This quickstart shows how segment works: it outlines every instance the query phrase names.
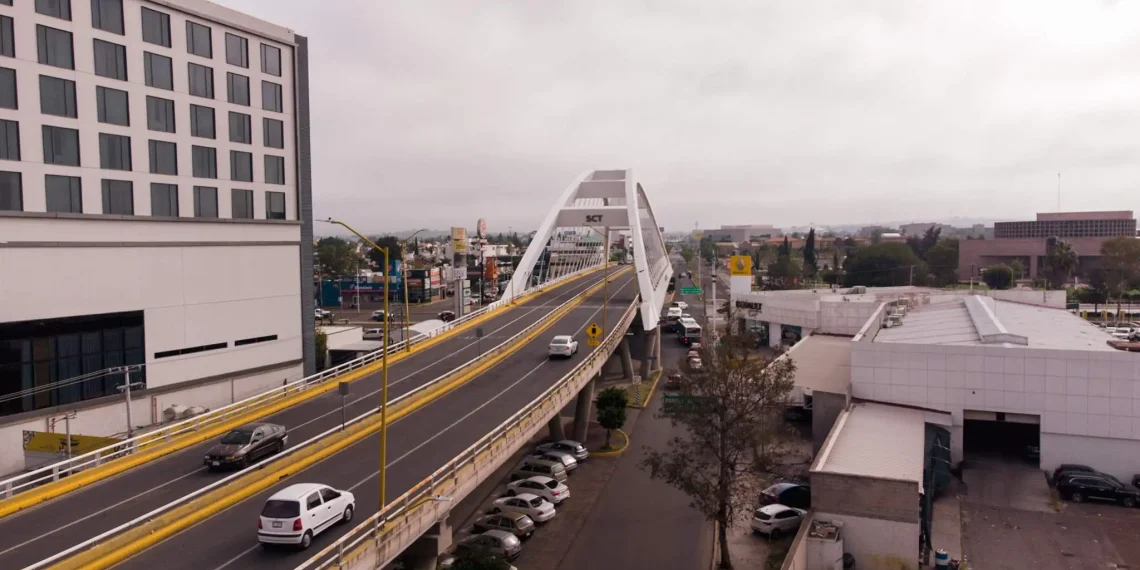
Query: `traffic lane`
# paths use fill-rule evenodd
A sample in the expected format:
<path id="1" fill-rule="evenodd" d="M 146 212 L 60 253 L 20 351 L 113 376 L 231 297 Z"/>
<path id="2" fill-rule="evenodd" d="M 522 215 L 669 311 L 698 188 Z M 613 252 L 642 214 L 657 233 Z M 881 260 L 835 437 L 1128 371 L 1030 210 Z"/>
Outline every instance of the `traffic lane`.
<path id="1" fill-rule="evenodd" d="M 550 361 L 546 354 L 550 337 L 557 334 L 575 334 L 582 342 L 584 326 L 600 317 L 600 292 L 565 316 L 560 321 L 494 368 L 394 424 L 388 430 L 389 471 L 387 477 L 389 501 L 401 495 L 486 434 L 576 366 L 593 348 L 583 344 L 578 357 L 564 361 Z M 331 528 L 314 541 L 314 548 L 305 554 L 287 549 L 265 551 L 256 542 L 256 520 L 266 499 L 279 489 L 296 482 L 313 481 L 352 491 L 357 496 L 357 522 L 376 512 L 379 499 L 378 476 L 379 435 L 366 439 L 295 476 L 122 563 L 122 569 L 145 569 L 159 565 L 169 570 L 200 570 L 255 567 L 292 568 L 352 528 L 352 524 Z M 629 275 L 613 282 L 626 293 L 613 296 L 611 307 L 627 307 L 632 301 L 635 284 Z"/>
<path id="2" fill-rule="evenodd" d="M 137 468 L 106 481 L 0 521 L 0 567 L 22 567 L 57 553 L 61 544 L 71 547 L 220 479 L 229 473 L 210 473 L 201 467 L 201 458 L 214 442 L 207 442 Z M 392 365 L 389 371 L 389 399 L 395 398 L 478 356 L 480 347 L 472 332 L 449 339 Z M 483 349 L 489 348 L 549 314 L 554 308 L 598 281 L 586 278 L 585 283 L 575 283 L 543 294 L 529 303 L 491 319 L 481 326 L 489 333 L 482 341 Z M 288 427 L 294 445 L 333 427 L 340 421 L 340 395 L 329 393 L 264 419 Z M 346 408 L 353 417 L 377 405 L 381 374 L 377 373 L 352 383 L 354 394 Z"/>

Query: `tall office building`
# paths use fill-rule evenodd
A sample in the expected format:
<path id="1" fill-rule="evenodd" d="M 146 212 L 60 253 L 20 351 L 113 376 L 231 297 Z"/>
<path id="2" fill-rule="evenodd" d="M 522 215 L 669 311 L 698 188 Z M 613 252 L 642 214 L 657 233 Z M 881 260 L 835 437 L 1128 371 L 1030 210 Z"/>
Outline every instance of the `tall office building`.
<path id="1" fill-rule="evenodd" d="M 202 0 L 0 0 L 0 458 L 0 473 L 18 469 L 21 431 L 51 429 L 51 417 L 76 409 L 73 432 L 104 435 L 126 431 L 120 373 L 74 379 L 123 364 L 140 364 L 133 408 L 135 425 L 158 422 L 169 405 L 216 407 L 300 377 L 313 369 L 312 236 L 307 41 L 290 30 Z"/>

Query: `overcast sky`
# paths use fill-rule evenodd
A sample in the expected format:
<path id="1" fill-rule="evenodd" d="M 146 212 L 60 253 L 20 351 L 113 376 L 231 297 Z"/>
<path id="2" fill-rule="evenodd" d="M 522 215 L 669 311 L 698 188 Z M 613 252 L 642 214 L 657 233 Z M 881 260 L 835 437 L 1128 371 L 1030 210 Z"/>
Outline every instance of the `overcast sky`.
<path id="1" fill-rule="evenodd" d="M 560 191 L 584 170 L 633 167 L 667 230 L 745 223 L 791 225 L 946 219 L 952 216 L 1022 220 L 1056 208 L 1057 172 L 1061 172 L 1062 210 L 1140 209 L 1140 0 L 783 1 L 767 2 L 576 0 L 572 2 L 425 0 L 218 0 L 223 4 L 287 27 L 310 37 L 315 217 L 336 216 L 373 231 L 466 225 L 486 216 L 492 231 L 535 227 Z"/>

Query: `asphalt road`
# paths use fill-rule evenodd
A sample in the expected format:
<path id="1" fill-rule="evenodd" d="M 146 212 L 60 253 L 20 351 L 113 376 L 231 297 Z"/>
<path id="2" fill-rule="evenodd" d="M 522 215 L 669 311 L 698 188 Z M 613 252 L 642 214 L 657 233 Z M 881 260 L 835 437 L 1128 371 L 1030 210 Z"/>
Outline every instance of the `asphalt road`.
<path id="1" fill-rule="evenodd" d="M 55 500 L 0 520 L 0 568 L 22 568 L 142 515 L 171 501 L 212 483 L 229 473 L 210 473 L 200 465 L 204 453 L 214 443 L 210 442 L 189 448 Z M 478 356 L 480 348 L 472 329 L 391 365 L 389 372 L 389 398 L 393 399 L 446 373 L 463 363 Z M 539 295 L 525 304 L 496 316 L 480 325 L 487 332 L 481 343 L 482 349 L 488 349 L 542 318 L 568 299 L 598 282 L 596 278 L 586 278 Z M 301 442 L 339 424 L 341 417 L 341 399 L 334 391 L 264 419 L 287 427 L 292 445 Z M 378 405 L 381 376 L 378 372 L 353 382 L 347 408 L 348 417 L 354 417 Z M 252 523 L 243 520 L 240 538 L 255 539 Z M 174 556 L 162 562 L 164 567 L 181 557 Z"/>
<path id="2" fill-rule="evenodd" d="M 394 499 L 482 437 L 572 369 L 592 348 L 585 344 L 584 328 L 600 318 L 602 293 L 598 292 L 559 320 L 543 334 L 482 375 L 392 425 L 388 431 L 388 500 Z M 227 568 L 292 568 L 352 528 L 349 524 L 336 526 L 315 539 L 312 550 L 304 553 L 289 549 L 263 550 L 256 541 L 256 521 L 266 499 L 278 489 L 297 482 L 318 482 L 354 492 L 357 501 L 356 522 L 376 513 L 379 501 L 378 478 L 379 436 L 372 436 L 266 491 L 120 564 L 119 569 L 220 570 Z M 550 337 L 562 334 L 574 335 L 581 342 L 580 355 L 570 360 L 551 361 L 546 355 Z M 611 310 L 629 306 L 636 295 L 636 283 L 630 274 L 615 278 L 609 289 Z"/>

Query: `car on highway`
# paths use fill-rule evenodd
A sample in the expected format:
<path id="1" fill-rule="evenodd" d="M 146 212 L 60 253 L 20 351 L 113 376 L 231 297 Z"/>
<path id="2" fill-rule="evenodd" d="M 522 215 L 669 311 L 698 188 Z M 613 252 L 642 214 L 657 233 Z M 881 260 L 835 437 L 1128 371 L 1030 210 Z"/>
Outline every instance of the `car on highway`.
<path id="1" fill-rule="evenodd" d="M 457 555 L 462 556 L 465 550 L 490 553 L 504 557 L 509 560 L 515 560 L 521 552 L 521 542 L 518 537 L 511 533 L 500 530 L 491 530 L 480 534 L 472 536 L 459 543 L 456 548 Z"/>
<path id="2" fill-rule="evenodd" d="M 568 335 L 558 335 L 553 338 L 549 346 L 548 353 L 551 358 L 559 356 L 569 358 L 573 356 L 578 350 L 578 342 Z"/>
<path id="3" fill-rule="evenodd" d="M 1140 501 L 1140 489 L 1124 484 L 1111 475 L 1099 473 L 1073 473 L 1063 476 L 1057 483 L 1056 487 L 1062 498 L 1077 503 L 1092 500 L 1114 502 L 1126 507 L 1135 507 Z"/>
<path id="4" fill-rule="evenodd" d="M 473 524 L 474 531 L 479 533 L 495 530 L 508 532 L 524 540 L 533 535 L 535 527 L 534 521 L 524 514 L 513 512 L 505 512 L 501 513 L 485 515 L 476 519 Z"/>
<path id="5" fill-rule="evenodd" d="M 456 315 L 454 311 L 446 310 L 438 313 L 437 318 L 444 322 L 450 322 L 456 319 Z"/>
<path id="6" fill-rule="evenodd" d="M 211 470 L 223 467 L 231 467 L 244 468 L 256 460 L 282 451 L 287 444 L 288 438 L 287 430 L 283 426 L 269 423 L 251 423 L 232 430 L 222 437 L 219 442 L 207 451 L 203 460 L 204 465 Z"/>
<path id="7" fill-rule="evenodd" d="M 552 519 L 556 514 L 553 504 L 543 498 L 531 493 L 520 493 L 511 497 L 502 497 L 492 502 L 491 513 L 513 512 L 523 514 L 529 517 L 537 523 L 543 523 Z"/>
<path id="8" fill-rule="evenodd" d="M 576 458 L 573 454 L 566 452 L 554 450 L 536 450 L 531 453 L 531 457 L 536 459 L 557 462 L 561 462 L 569 474 L 579 467 Z"/>
<path id="9" fill-rule="evenodd" d="M 545 451 L 547 450 L 560 451 L 570 453 L 579 461 L 585 460 L 589 457 L 589 453 L 586 447 L 580 442 L 572 440 L 561 440 L 554 442 L 549 442 L 538 445 L 537 449 Z"/>
<path id="10" fill-rule="evenodd" d="M 321 319 L 325 318 L 330 317 L 332 313 L 330 311 L 319 308 L 315 308 L 315 319 Z"/>
<path id="11" fill-rule="evenodd" d="M 807 511 L 778 504 L 770 504 L 755 510 L 751 523 L 751 527 L 754 533 L 766 535 L 774 539 L 788 532 L 795 532 L 803 521 Z"/>
<path id="12" fill-rule="evenodd" d="M 790 507 L 802 509 L 809 509 L 811 504 L 810 485 L 788 482 L 781 482 L 773 485 L 763 490 L 760 496 L 761 505 L 779 504 Z"/>
<path id="13" fill-rule="evenodd" d="M 385 312 L 384 310 L 376 310 L 371 313 L 371 320 L 375 321 L 380 322 L 384 320 Z"/>
<path id="14" fill-rule="evenodd" d="M 363 340 L 376 340 L 378 341 L 383 340 L 384 336 L 382 328 L 369 328 L 363 330 L 362 337 Z"/>
<path id="15" fill-rule="evenodd" d="M 335 489 L 322 484 L 302 483 L 289 486 L 271 495 L 263 507 L 258 524 L 258 540 L 265 547 L 280 544 L 294 545 L 306 550 L 311 544 L 314 537 L 339 522 L 351 522 L 355 507 L 355 497 L 351 492 Z"/>
<path id="16" fill-rule="evenodd" d="M 689 307 L 688 303 L 681 301 L 675 301 L 671 303 L 670 308 L 677 308 L 683 311 Z"/>
<path id="17" fill-rule="evenodd" d="M 523 493 L 530 493 L 539 496 L 551 503 L 557 505 L 569 498 L 570 494 L 569 488 L 564 484 L 552 478 L 543 476 L 533 476 L 529 478 L 508 483 L 506 492 L 507 496 L 514 496 Z"/>
<path id="18" fill-rule="evenodd" d="M 521 479 L 526 479 L 532 476 L 538 475 L 550 477 L 561 482 L 565 482 L 569 476 L 562 462 L 547 461 L 534 458 L 526 458 L 516 466 L 509 476 L 510 481 Z"/>

